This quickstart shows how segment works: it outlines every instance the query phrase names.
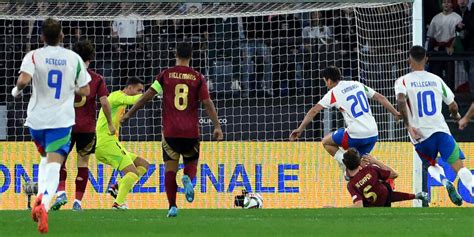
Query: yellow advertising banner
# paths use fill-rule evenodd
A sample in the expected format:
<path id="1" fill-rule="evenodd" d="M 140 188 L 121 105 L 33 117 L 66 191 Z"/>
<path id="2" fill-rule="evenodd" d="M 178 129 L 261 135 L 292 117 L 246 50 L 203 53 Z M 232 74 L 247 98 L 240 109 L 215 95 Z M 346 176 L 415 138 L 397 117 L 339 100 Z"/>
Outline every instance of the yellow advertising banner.
<path id="1" fill-rule="evenodd" d="M 335 161 L 326 152 L 320 142 L 202 142 L 200 162 L 195 183 L 196 197 L 194 203 L 186 203 L 183 193 L 178 194 L 178 206 L 184 208 L 233 208 L 234 196 L 240 194 L 242 189 L 263 194 L 265 208 L 318 208 L 326 205 L 337 206 L 346 206 L 352 204 L 342 172 Z M 26 209 L 27 199 L 22 189 L 27 180 L 37 181 L 39 156 L 33 142 L 0 142 L 0 209 Z M 148 160 L 151 164 L 147 174 L 136 184 L 127 199 L 128 207 L 136 209 L 164 209 L 168 208 L 164 185 L 164 167 L 162 159 L 160 142 L 125 142 L 125 148 Z M 413 149 L 410 143 L 378 142 L 372 154 L 398 171 L 400 176 L 395 182 L 397 191 L 411 192 L 413 184 Z M 111 208 L 114 199 L 106 193 L 109 185 L 115 183 L 120 174 L 106 165 L 99 163 L 91 155 L 89 181 L 82 203 L 84 209 L 98 209 Z M 74 199 L 74 184 L 77 171 L 75 163 L 75 152 L 67 160 L 68 179 L 66 186 L 69 202 L 64 208 L 70 208 Z M 431 185 L 433 204 L 437 206 L 452 206 L 443 188 Z M 474 157 L 474 147 L 471 143 L 460 144 L 467 157 Z M 412 202 L 403 202 L 392 205 L 405 207 L 412 206 Z M 473 159 L 466 159 L 467 168 L 474 169 Z M 180 171 L 176 180 L 180 180 L 182 172 Z"/>

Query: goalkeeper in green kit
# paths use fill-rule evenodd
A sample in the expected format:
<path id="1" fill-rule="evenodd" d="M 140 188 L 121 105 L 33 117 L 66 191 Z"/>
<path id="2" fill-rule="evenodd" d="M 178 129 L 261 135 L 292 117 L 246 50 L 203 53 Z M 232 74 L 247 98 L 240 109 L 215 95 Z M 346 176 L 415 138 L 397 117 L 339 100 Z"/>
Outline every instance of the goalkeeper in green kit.
<path id="1" fill-rule="evenodd" d="M 113 92 L 108 96 L 108 100 L 111 107 L 113 124 L 117 130 L 116 134 L 110 134 L 105 116 L 101 109 L 96 127 L 97 135 L 97 142 L 95 154 L 98 161 L 109 165 L 125 174 L 118 183 L 118 185 L 111 186 L 108 191 L 116 200 L 111 208 L 124 210 L 128 208 L 125 203 L 125 198 L 140 177 L 146 174 L 149 164 L 146 160 L 126 150 L 119 141 L 119 136 L 118 132 L 120 127 L 120 121 L 126 110 L 127 106 L 134 105 L 142 95 L 144 88 L 143 82 L 137 78 L 130 78 L 127 82 L 126 87 L 122 90 Z M 162 88 L 157 89 L 161 91 Z"/>

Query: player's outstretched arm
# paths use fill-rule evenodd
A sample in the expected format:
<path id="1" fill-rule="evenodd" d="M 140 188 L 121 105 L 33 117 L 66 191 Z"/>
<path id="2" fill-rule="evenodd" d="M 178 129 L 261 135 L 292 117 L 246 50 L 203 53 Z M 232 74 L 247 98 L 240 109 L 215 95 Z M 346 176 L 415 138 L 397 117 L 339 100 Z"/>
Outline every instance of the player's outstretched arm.
<path id="1" fill-rule="evenodd" d="M 397 93 L 397 104 L 400 111 L 401 118 L 403 119 L 404 124 L 408 131 L 411 137 L 416 140 L 419 140 L 421 137 L 419 133 L 415 128 L 411 127 L 409 122 L 408 115 L 407 104 L 406 97 L 403 93 L 399 93 L 398 95 Z"/>
<path id="2" fill-rule="evenodd" d="M 88 96 L 90 93 L 90 88 L 88 84 L 84 86 L 79 88 L 76 88 L 75 93 L 76 94 L 80 96 Z"/>
<path id="3" fill-rule="evenodd" d="M 375 165 L 379 167 L 384 170 L 390 171 L 390 174 L 388 178 L 392 179 L 396 179 L 399 175 L 398 174 L 394 169 L 389 166 L 378 160 L 374 157 L 369 154 L 367 154 L 363 156 L 363 160 L 368 163 L 371 164 Z"/>
<path id="4" fill-rule="evenodd" d="M 401 117 L 400 112 L 397 111 L 387 98 L 383 95 L 379 93 L 375 93 L 373 97 L 372 98 L 376 100 L 382 105 L 394 116 L 397 121 L 401 119 Z"/>
<path id="5" fill-rule="evenodd" d="M 154 88 L 149 88 L 138 100 L 126 114 L 122 117 L 121 122 L 125 122 L 126 121 L 132 116 L 140 109 L 149 101 L 153 99 L 153 98 L 157 93 Z"/>
<path id="6" fill-rule="evenodd" d="M 116 132 L 115 128 L 113 124 L 111 112 L 111 107 L 109 102 L 107 98 L 107 96 L 103 96 L 99 98 L 101 105 L 102 108 L 107 121 L 110 134 L 110 135 L 114 135 Z"/>
<path id="7" fill-rule="evenodd" d="M 361 200 L 359 200 L 357 201 L 351 205 L 349 206 L 346 207 L 348 208 L 362 208 L 363 206 L 363 201 Z"/>
<path id="8" fill-rule="evenodd" d="M 474 117 L 474 102 L 473 102 L 470 107 L 468 111 L 465 115 L 459 122 L 459 129 L 462 130 L 467 126 L 471 118 Z"/>
<path id="9" fill-rule="evenodd" d="M 215 106 L 213 102 L 210 98 L 203 100 L 202 103 L 204 107 L 207 114 L 211 120 L 214 126 L 214 130 L 213 134 L 215 139 L 218 141 L 224 140 L 223 139 L 223 134 L 220 123 L 219 123 L 217 114 Z"/>
<path id="10" fill-rule="evenodd" d="M 294 141 L 301 136 L 302 133 L 305 128 L 311 123 L 314 118 L 320 111 L 324 109 L 323 105 L 317 104 L 311 108 L 306 115 L 299 127 L 290 134 L 290 141 Z"/>
<path id="11" fill-rule="evenodd" d="M 11 92 L 13 97 L 15 97 L 19 96 L 22 92 L 23 89 L 29 84 L 32 79 L 31 75 L 27 74 L 29 73 L 21 72 L 17 81 L 16 85 Z"/>

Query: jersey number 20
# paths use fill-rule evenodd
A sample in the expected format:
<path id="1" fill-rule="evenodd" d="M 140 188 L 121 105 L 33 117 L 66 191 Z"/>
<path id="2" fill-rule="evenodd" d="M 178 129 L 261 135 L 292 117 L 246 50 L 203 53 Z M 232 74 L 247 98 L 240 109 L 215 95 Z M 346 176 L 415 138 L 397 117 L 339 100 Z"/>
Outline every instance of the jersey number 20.
<path id="1" fill-rule="evenodd" d="M 188 105 L 188 97 L 189 87 L 185 84 L 177 84 L 175 88 L 175 95 L 174 104 L 176 109 L 182 111 L 186 109 Z"/>
<path id="2" fill-rule="evenodd" d="M 353 100 L 353 103 L 351 107 L 351 112 L 354 118 L 356 118 L 362 115 L 364 114 L 362 113 L 368 113 L 369 111 L 369 107 L 367 99 L 364 92 L 362 91 L 360 91 L 355 94 L 357 95 L 352 95 L 348 96 L 346 100 L 349 101 Z M 361 111 L 356 111 L 357 108 L 358 107 L 356 106 L 360 104 Z"/>
<path id="3" fill-rule="evenodd" d="M 436 107 L 435 96 L 433 91 L 422 91 L 424 92 L 419 92 L 417 93 L 417 97 L 418 113 L 419 117 L 423 117 L 424 115 L 428 116 L 432 116 L 433 115 L 437 112 Z M 428 100 L 430 100 L 430 106 L 428 106 Z"/>
<path id="4" fill-rule="evenodd" d="M 55 89 L 55 99 L 60 99 L 61 90 L 62 84 L 62 72 L 58 70 L 50 70 L 48 74 L 48 86 Z"/>

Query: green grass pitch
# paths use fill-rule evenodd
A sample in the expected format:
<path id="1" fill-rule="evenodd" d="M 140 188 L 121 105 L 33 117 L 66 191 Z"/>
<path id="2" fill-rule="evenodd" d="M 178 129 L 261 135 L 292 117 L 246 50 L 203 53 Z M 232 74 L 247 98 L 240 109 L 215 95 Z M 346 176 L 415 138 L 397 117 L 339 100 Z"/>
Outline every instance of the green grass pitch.
<path id="1" fill-rule="evenodd" d="M 421 237 L 428 236 L 432 237 L 439 236 L 474 237 L 474 208 L 396 208 L 350 209 L 331 209 L 324 209 L 244 210 L 240 209 L 226 210 L 180 210 L 178 218 L 165 218 L 166 210 L 130 210 L 126 211 L 106 210 L 86 210 L 82 212 L 73 212 L 68 210 L 55 212 L 50 212 L 49 236 L 184 236 L 188 237 L 205 236 L 218 236 L 222 237 L 233 236 L 298 236 L 362 236 L 399 237 L 412 236 Z M 30 212 L 24 211 L 0 211 L 0 236 L 39 236 L 36 230 L 36 224 L 30 219 Z"/>

